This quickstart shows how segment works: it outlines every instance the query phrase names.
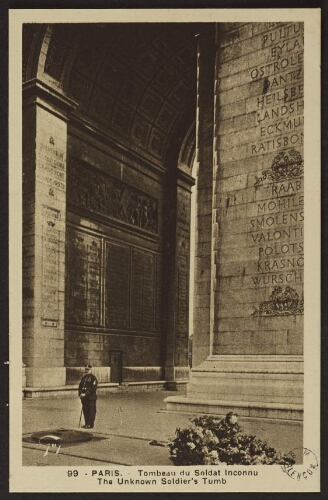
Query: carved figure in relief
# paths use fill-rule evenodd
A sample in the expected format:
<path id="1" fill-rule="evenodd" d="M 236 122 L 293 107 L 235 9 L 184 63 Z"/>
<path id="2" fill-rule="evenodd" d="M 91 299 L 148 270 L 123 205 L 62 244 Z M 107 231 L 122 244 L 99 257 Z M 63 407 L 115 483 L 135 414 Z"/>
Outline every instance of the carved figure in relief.
<path id="1" fill-rule="evenodd" d="M 96 210 L 104 210 L 107 208 L 106 205 L 106 199 L 104 191 L 104 185 L 101 178 L 99 177 L 95 174 L 94 173 L 91 182 L 90 187 L 91 191 L 91 195 L 90 197 L 92 208 Z"/>
<path id="2" fill-rule="evenodd" d="M 288 151 L 284 151 L 279 153 L 274 159 L 272 163 L 271 169 L 265 170 L 262 173 L 262 177 L 256 177 L 256 182 L 254 183 L 254 187 L 261 186 L 266 178 L 274 182 L 280 182 L 303 175 L 304 167 L 302 157 L 300 153 L 293 148 Z"/>
<path id="3" fill-rule="evenodd" d="M 141 211 L 140 203 L 138 199 L 137 195 L 136 195 L 132 197 L 130 207 L 130 215 L 129 219 L 132 224 L 141 227 L 140 223 Z"/>
<path id="4" fill-rule="evenodd" d="M 124 187 L 125 186 L 116 186 L 115 189 L 115 211 L 114 215 L 118 218 L 127 222 L 129 222 L 129 218 L 128 209 L 131 195 L 128 192 Z"/>
<path id="5" fill-rule="evenodd" d="M 158 219 L 157 214 L 157 205 L 156 201 L 150 201 L 150 228 L 153 232 L 157 233 L 158 229 L 157 223 Z"/>
<path id="6" fill-rule="evenodd" d="M 143 200 L 142 204 L 141 223 L 143 228 L 147 229 L 149 225 L 149 209 L 148 205 L 147 200 Z"/>
<path id="7" fill-rule="evenodd" d="M 92 171 L 74 161 L 70 164 L 69 177 L 69 192 L 68 203 L 95 211 L 107 217 L 112 217 L 157 234 L 158 228 L 157 200 L 148 195 L 143 194 L 136 189 L 106 175 L 104 173 Z"/>
<path id="8" fill-rule="evenodd" d="M 83 206 L 87 208 L 90 208 L 90 194 L 89 189 L 88 180 L 85 175 L 84 176 L 82 172 L 80 179 L 77 174 L 76 180 L 77 192 L 77 202 Z"/>

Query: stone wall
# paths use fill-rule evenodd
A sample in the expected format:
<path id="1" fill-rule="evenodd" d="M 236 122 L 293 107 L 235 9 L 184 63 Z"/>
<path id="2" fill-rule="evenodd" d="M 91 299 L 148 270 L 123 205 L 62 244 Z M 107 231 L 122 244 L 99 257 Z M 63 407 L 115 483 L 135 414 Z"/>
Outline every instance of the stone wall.
<path id="1" fill-rule="evenodd" d="M 111 350 L 120 351 L 122 355 L 123 381 L 143 380 L 152 373 L 153 381 L 163 377 L 177 379 L 186 377 L 188 341 L 188 321 L 190 182 L 189 176 L 180 172 L 179 188 L 175 174 L 173 187 L 167 181 L 167 173 L 163 168 L 145 163 L 142 159 L 123 151 L 118 153 L 117 146 L 90 136 L 78 124 L 70 127 L 69 140 L 67 241 L 65 341 L 65 366 L 73 368 L 89 362 L 96 367 L 108 367 Z M 172 289 L 166 285 L 169 259 L 178 267 L 173 273 Z M 177 213 L 164 199 L 169 194 L 178 206 Z M 173 366 L 172 375 L 163 371 L 164 367 Z M 183 367 L 182 371 L 174 371 L 174 366 Z M 177 233 L 177 238 L 171 238 L 173 231 Z"/>
<path id="2" fill-rule="evenodd" d="M 23 134 L 23 200 L 24 204 L 23 229 L 23 361 L 26 365 L 26 382 L 28 386 L 61 385 L 65 382 L 64 353 L 65 252 L 66 198 L 66 148 L 67 134 L 66 111 L 70 103 L 60 94 L 53 95 L 51 104 L 45 99 L 46 89 L 40 84 L 31 84 L 24 87 Z"/>
<path id="3" fill-rule="evenodd" d="M 213 328 L 213 354 L 233 354 L 302 355 L 303 335 L 303 272 L 304 264 L 303 241 L 303 108 L 303 23 L 263 23 L 241 24 L 230 23 L 217 26 L 217 56 L 215 128 L 216 144 L 215 163 L 216 179 L 214 204 L 218 230 L 215 246 L 216 283 Z"/>
<path id="4" fill-rule="evenodd" d="M 196 366 L 206 359 L 211 351 L 211 340 L 210 335 L 212 318 L 211 311 L 212 269 L 211 255 L 212 251 L 212 225 L 213 181 L 213 127 L 214 105 L 214 86 L 215 46 L 215 24 L 204 27 L 199 41 L 198 54 L 197 117 L 198 124 L 197 141 L 197 158 L 198 167 L 197 186 L 196 217 L 195 262 L 194 305 L 193 366 Z"/>
<path id="5" fill-rule="evenodd" d="M 66 284 L 66 298 L 65 367 L 80 367 L 88 362 L 97 367 L 109 367 L 111 350 L 122 351 L 124 380 L 143 380 L 149 368 L 162 366 L 162 354 L 163 334 L 161 318 L 162 314 L 162 295 L 163 267 L 162 252 L 163 230 L 163 176 L 161 172 L 151 171 L 134 159 L 120 155 L 108 146 L 99 143 L 72 127 L 69 139 L 67 251 Z M 125 371 L 125 367 L 137 367 L 129 373 Z"/>
<path id="6" fill-rule="evenodd" d="M 193 151 L 193 140 L 189 142 L 182 159 L 186 168 L 179 169 L 179 149 L 194 119 L 195 75 L 195 25 L 183 22 L 177 33 L 175 25 L 109 25 L 59 25 L 25 26 L 23 38 L 24 122 L 23 142 L 24 172 L 23 347 L 27 387 L 61 386 L 75 382 L 84 364 L 90 362 L 105 382 L 118 367 L 123 368 L 123 380 L 144 380 L 148 377 L 165 379 L 174 385 L 176 378 L 186 378 L 188 367 L 189 213 L 191 178 L 189 161 Z M 114 368 L 109 366 L 111 356 L 120 360 Z"/>

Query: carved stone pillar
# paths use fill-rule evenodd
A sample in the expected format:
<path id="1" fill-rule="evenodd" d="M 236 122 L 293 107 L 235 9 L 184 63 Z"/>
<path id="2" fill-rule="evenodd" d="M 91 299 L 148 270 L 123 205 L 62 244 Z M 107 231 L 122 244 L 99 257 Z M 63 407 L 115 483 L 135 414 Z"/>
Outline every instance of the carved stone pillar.
<path id="1" fill-rule="evenodd" d="M 66 372 L 64 366 L 65 241 L 66 219 L 66 158 L 67 136 L 67 114 L 74 104 L 65 95 L 51 88 L 39 80 L 35 79 L 24 84 L 23 89 L 23 307 L 23 347 L 26 378 L 26 387 L 61 386 L 65 385 Z"/>
<path id="2" fill-rule="evenodd" d="M 200 107 L 204 103 L 206 83 L 212 81 L 215 106 L 212 118 L 206 115 L 206 108 L 199 111 L 198 144 L 199 153 L 197 252 L 204 252 L 196 267 L 196 283 L 202 280 L 203 300 L 195 310 L 194 359 L 186 398 L 171 397 L 166 400 L 168 409 L 221 414 L 234 410 L 244 417 L 286 419 L 301 427 L 303 415 L 303 310 L 303 276 L 304 262 L 303 239 L 304 203 L 303 180 L 304 167 L 303 158 L 303 32 L 301 23 L 291 23 L 288 27 L 272 26 L 272 38 L 267 36 L 267 23 L 246 24 L 224 23 L 217 25 L 217 38 L 212 40 L 212 51 L 216 44 L 216 57 L 212 67 L 202 64 L 202 51 L 209 55 L 210 46 L 200 41 L 199 97 Z M 292 56 L 284 55 L 284 66 L 293 65 L 294 84 L 285 85 L 288 70 L 279 78 L 275 72 L 280 66 L 279 58 L 272 48 L 274 37 L 280 35 L 297 39 Z M 252 44 L 262 48 L 246 55 L 243 51 Z M 208 139 L 211 132 L 214 155 L 212 164 Z M 261 56 L 264 66 L 255 66 Z"/>
<path id="3" fill-rule="evenodd" d="M 169 200 L 166 221 L 166 265 L 164 271 L 166 283 L 167 310 L 166 321 L 165 356 L 165 372 L 166 388 L 170 390 L 176 390 L 178 380 L 187 380 L 189 371 L 188 362 L 188 352 L 189 320 L 188 316 L 189 304 L 190 245 L 190 218 L 191 190 L 194 180 L 187 174 L 178 170 L 169 189 Z"/>

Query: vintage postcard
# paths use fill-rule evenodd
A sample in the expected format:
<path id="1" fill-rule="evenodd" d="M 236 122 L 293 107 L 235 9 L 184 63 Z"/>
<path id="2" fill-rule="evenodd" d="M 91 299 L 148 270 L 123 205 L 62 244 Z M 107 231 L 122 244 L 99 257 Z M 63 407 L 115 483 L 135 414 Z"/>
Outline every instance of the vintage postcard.
<path id="1" fill-rule="evenodd" d="M 320 9 L 127 9 L 85 9 L 9 9 L 9 32 L 10 392 L 10 492 L 318 492 L 320 486 Z"/>

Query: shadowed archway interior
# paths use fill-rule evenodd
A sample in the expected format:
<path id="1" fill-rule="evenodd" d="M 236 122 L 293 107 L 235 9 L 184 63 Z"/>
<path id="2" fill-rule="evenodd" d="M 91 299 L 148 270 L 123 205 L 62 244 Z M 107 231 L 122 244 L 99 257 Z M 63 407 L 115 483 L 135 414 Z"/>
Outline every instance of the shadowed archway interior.
<path id="1" fill-rule="evenodd" d="M 200 28 L 197 23 L 176 24 L 170 23 L 145 24 L 141 23 L 117 24 L 98 24 L 87 24 L 25 25 L 24 30 L 23 79 L 26 81 L 36 76 L 42 60 L 44 76 L 78 103 L 76 112 L 78 116 L 94 123 L 118 142 L 159 164 L 165 163 L 165 159 L 170 156 L 169 149 L 178 150 L 191 124 L 195 120 L 196 96 L 197 34 Z M 35 55 L 41 50 L 39 58 Z"/>
<path id="2" fill-rule="evenodd" d="M 105 383 L 112 383 L 110 351 L 120 352 L 122 358 L 120 380 L 124 382 L 164 381 L 176 389 L 176 380 L 188 381 L 188 331 L 190 240 L 190 202 L 195 145 L 197 94 L 197 53 L 199 25 L 195 23 L 64 24 L 25 25 L 23 32 L 23 85 L 26 103 L 35 93 L 46 102 L 36 104 L 36 158 L 26 170 L 31 169 L 31 183 L 37 171 L 32 201 L 39 196 L 43 201 L 44 211 L 57 210 L 63 224 L 60 243 L 63 253 L 60 281 L 65 274 L 65 289 L 61 289 L 56 277 L 50 276 L 58 264 L 54 255 L 48 284 L 44 279 L 40 286 L 49 290 L 42 296 L 62 297 L 56 310 L 44 297 L 43 314 L 53 318 L 45 323 L 62 330 L 61 334 L 55 331 L 48 347 L 57 343 L 55 349 L 68 385 L 76 382 L 80 375 L 80 367 L 89 362 L 98 369 L 98 379 Z M 48 363 L 33 354 L 23 357 L 28 367 Z M 49 151 L 57 157 L 49 166 L 50 156 L 38 160 L 39 151 Z M 37 332 L 26 330 L 25 344 L 29 345 Z M 44 181 L 60 187 L 61 194 L 45 186 Z M 49 234 L 56 223 L 44 220 Z M 65 118 L 56 107 L 59 102 L 65 106 Z M 27 385 L 42 384 L 36 374 L 34 380 Z M 58 154 L 67 161 L 58 165 Z M 42 171 L 44 167 L 47 172 L 45 180 Z M 68 125 L 65 133 L 62 121 Z M 64 170 L 57 173 L 56 165 Z"/>

